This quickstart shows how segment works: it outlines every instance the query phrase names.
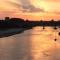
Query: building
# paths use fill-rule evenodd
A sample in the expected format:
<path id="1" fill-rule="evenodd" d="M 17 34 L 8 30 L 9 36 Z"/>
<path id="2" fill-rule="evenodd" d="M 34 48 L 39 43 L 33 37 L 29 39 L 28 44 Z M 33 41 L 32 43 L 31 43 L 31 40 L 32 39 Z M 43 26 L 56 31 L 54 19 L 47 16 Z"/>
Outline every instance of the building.
<path id="1" fill-rule="evenodd" d="M 10 20 L 10 18 L 9 17 L 5 17 L 5 20 Z"/>

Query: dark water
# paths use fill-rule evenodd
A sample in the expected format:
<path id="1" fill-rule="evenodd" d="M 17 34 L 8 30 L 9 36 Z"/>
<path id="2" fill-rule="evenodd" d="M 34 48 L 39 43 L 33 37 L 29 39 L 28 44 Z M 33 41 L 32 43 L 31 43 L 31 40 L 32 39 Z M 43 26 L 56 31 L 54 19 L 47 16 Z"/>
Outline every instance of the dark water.
<path id="1" fill-rule="evenodd" d="M 14 35 L 12 36 L 1 38 L 0 39 L 0 60 L 60 60 L 60 35 L 59 37 L 58 32 L 60 32 L 60 31 L 59 27 L 57 30 L 55 30 L 51 27 L 46 27 L 45 31 L 44 29 L 43 31 L 42 27 L 35 27 L 32 29 L 28 30 L 23 33 Z M 58 41 L 54 41 L 55 37 L 57 40 Z"/>

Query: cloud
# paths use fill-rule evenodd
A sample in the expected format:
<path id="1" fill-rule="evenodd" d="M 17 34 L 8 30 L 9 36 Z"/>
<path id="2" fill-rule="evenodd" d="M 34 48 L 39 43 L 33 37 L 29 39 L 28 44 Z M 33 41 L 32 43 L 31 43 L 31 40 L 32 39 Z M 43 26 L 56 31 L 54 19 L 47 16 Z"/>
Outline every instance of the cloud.
<path id="1" fill-rule="evenodd" d="M 56 11 L 53 13 L 60 15 L 60 11 Z"/>
<path id="2" fill-rule="evenodd" d="M 46 13 L 50 13 L 48 14 L 52 13 L 58 15 L 60 15 L 60 11 L 46 11 Z"/>
<path id="3" fill-rule="evenodd" d="M 29 6 L 22 6 L 22 8 L 23 10 L 21 11 L 26 12 L 44 12 L 44 10 L 39 8 L 34 7 L 36 6 L 31 5 Z"/>
<path id="4" fill-rule="evenodd" d="M 60 2 L 60 0 L 44 0 L 42 1 L 54 2 Z"/>
<path id="5" fill-rule="evenodd" d="M 39 8 L 37 8 L 30 3 L 29 0 L 20 0 L 21 4 L 22 7 L 24 12 L 26 11 L 27 12 L 44 12 L 44 10 Z"/>
<path id="6" fill-rule="evenodd" d="M 19 9 L 24 12 L 44 12 L 44 9 L 38 8 L 31 4 L 29 0 L 19 0 L 17 1 L 21 3 L 18 3 L 10 1 L 8 2 Z"/>

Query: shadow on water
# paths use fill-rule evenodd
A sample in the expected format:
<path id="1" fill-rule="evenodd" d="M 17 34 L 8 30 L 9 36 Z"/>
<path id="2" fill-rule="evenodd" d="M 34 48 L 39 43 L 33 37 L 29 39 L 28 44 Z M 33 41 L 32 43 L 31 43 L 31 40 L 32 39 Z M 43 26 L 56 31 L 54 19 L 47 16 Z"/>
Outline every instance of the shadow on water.
<path id="1" fill-rule="evenodd" d="M 12 36 L 1 38 L 0 39 L 0 60 L 31 60 L 31 48 L 30 50 L 31 47 L 31 43 L 30 38 L 31 34 L 30 36 L 26 35 L 28 36 L 24 36 L 22 35 L 30 34 L 30 33 L 29 29 L 28 31 L 23 32 L 25 33 L 17 34 Z"/>
<path id="2" fill-rule="evenodd" d="M 31 59 L 30 47 L 30 42 L 31 44 L 29 37 L 21 37 L 21 38 L 18 36 L 17 35 L 15 42 L 16 40 L 16 42 L 14 48 L 15 49 L 13 49 L 11 54 L 12 58 L 11 60 L 31 60 L 30 57 Z M 17 41 L 18 40 L 17 42 L 16 39 Z"/>

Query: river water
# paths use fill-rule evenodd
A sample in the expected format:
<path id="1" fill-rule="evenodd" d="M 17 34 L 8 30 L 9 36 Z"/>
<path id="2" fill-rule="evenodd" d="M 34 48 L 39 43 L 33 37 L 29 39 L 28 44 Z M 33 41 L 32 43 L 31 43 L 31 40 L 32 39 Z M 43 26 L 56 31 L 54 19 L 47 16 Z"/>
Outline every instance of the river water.
<path id="1" fill-rule="evenodd" d="M 0 60 L 60 60 L 60 36 L 58 34 L 59 31 L 60 33 L 59 29 L 60 31 L 60 28 L 59 28 L 56 30 L 55 30 L 51 27 L 45 27 L 44 31 L 43 28 L 44 27 L 35 27 L 29 30 L 24 31 L 23 33 L 14 35 L 12 36 L 1 38 L 0 39 Z M 57 39 L 55 42 L 54 39 Z"/>

